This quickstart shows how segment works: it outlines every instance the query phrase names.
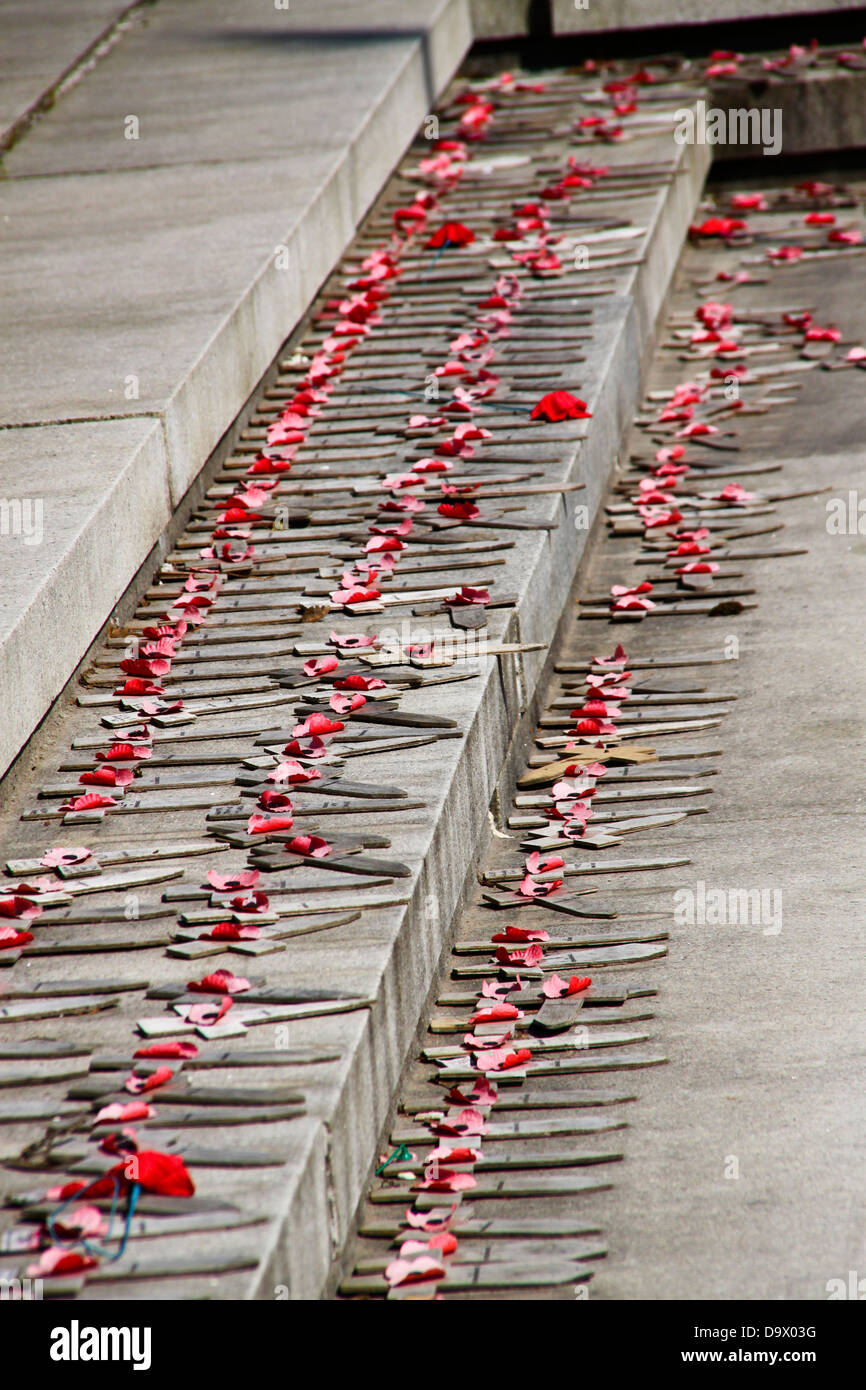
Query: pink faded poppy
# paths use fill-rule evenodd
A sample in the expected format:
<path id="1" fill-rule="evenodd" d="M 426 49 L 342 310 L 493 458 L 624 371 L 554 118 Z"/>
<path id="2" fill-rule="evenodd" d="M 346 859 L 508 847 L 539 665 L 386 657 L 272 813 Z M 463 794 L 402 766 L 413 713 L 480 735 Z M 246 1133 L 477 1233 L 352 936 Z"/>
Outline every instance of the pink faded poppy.
<path id="1" fill-rule="evenodd" d="M 588 988 L 592 982 L 590 977 L 571 976 L 568 982 L 555 974 L 542 984 L 542 993 L 546 998 L 553 999 L 568 997 L 581 992 Z"/>
<path id="2" fill-rule="evenodd" d="M 532 898 L 536 897 L 551 896 L 557 893 L 564 881 L 560 879 L 554 881 L 540 882 L 528 873 L 520 883 L 517 891 L 520 896 Z M 527 950 L 532 951 L 532 946 Z M 530 964 L 529 959 L 525 963 Z"/>
<path id="3" fill-rule="evenodd" d="M 627 653 L 621 644 L 617 644 L 613 654 L 611 656 L 602 658 L 594 657 L 593 660 L 595 665 L 610 666 L 626 666 L 628 659 Z"/>
<path id="4" fill-rule="evenodd" d="M 857 229 L 836 229 L 829 232 L 827 239 L 829 244 L 854 245 L 859 245 L 863 240 L 863 235 L 861 231 Z"/>
<path id="5" fill-rule="evenodd" d="M 234 976 L 230 970 L 220 969 L 205 976 L 200 980 L 187 982 L 187 990 L 194 993 L 217 994 L 224 994 L 233 995 L 245 992 L 251 988 L 250 983 L 246 978 Z"/>
<path id="6" fill-rule="evenodd" d="M 447 1212 L 441 1209 L 425 1212 L 417 1212 L 410 1208 L 405 1213 L 405 1220 L 408 1227 L 417 1230 L 421 1230 L 426 1233 L 443 1232 L 452 1220 L 457 1208 L 456 1201 Z"/>
<path id="7" fill-rule="evenodd" d="M 92 852 L 88 847 L 56 847 L 46 852 L 40 861 L 43 866 L 48 867 L 70 866 L 84 862 L 92 856 Z"/>
<path id="8" fill-rule="evenodd" d="M 266 780 L 276 783 L 302 784 L 321 779 L 321 771 L 315 768 L 306 768 L 295 759 L 286 759 L 269 773 Z"/>
<path id="9" fill-rule="evenodd" d="M 207 872 L 207 882 L 219 892 L 226 892 L 255 887 L 260 877 L 260 872 L 256 870 L 244 870 L 235 874 L 222 875 L 213 869 Z"/>
<path id="10" fill-rule="evenodd" d="M 0 925 L 0 951 L 21 948 L 34 940 L 33 934 L 26 930 L 21 930 L 8 926 Z"/>
<path id="11" fill-rule="evenodd" d="M 294 823 L 291 815 L 264 816 L 253 812 L 247 823 L 247 834 L 251 835 L 276 833 L 291 829 Z"/>
<path id="12" fill-rule="evenodd" d="M 199 1048 L 190 1041 L 173 1040 L 146 1045 L 136 1050 L 133 1055 L 134 1059 L 144 1058 L 157 1059 L 192 1059 L 199 1055 Z"/>
<path id="13" fill-rule="evenodd" d="M 133 1073 L 124 1081 L 124 1089 L 132 1095 L 139 1095 L 157 1089 L 173 1079 L 174 1073 L 170 1066 L 159 1067 L 150 1076 L 138 1076 Z M 127 1118 L 136 1118 L 131 1116 Z"/>
<path id="14" fill-rule="evenodd" d="M 241 913 L 258 913 L 267 912 L 269 905 L 269 898 L 265 892 L 255 890 L 246 894 L 241 894 L 231 898 L 229 905 L 234 912 Z"/>
<path id="15" fill-rule="evenodd" d="M 458 1247 L 457 1238 L 447 1231 L 433 1236 L 428 1241 L 423 1242 L 412 1239 L 405 1240 L 400 1248 L 401 1258 L 407 1258 L 414 1255 L 422 1254 L 427 1251 L 438 1251 L 441 1256 L 446 1256 L 455 1252 Z"/>
<path id="16" fill-rule="evenodd" d="M 111 1123 L 125 1123 L 149 1118 L 153 1113 L 152 1107 L 141 1101 L 135 1101 L 124 1104 L 117 1102 L 108 1105 L 99 1110 L 93 1122 L 94 1124 Z M 169 1070 L 169 1075 L 173 1074 Z M 128 1085 L 125 1089 L 130 1089 Z"/>
<path id="17" fill-rule="evenodd" d="M 451 1193 L 457 1193 L 471 1190 L 477 1186 L 477 1179 L 472 1174 L 451 1172 L 445 1169 L 440 1169 L 436 1176 L 426 1175 L 412 1185 L 414 1191 L 425 1191 Z"/>
<path id="18" fill-rule="evenodd" d="M 445 1269 L 441 1262 L 432 1256 L 421 1256 L 411 1261 L 401 1256 L 387 1264 L 384 1276 L 391 1288 L 445 1277 Z"/>
<path id="19" fill-rule="evenodd" d="M 451 471 L 454 466 L 449 456 L 453 455 L 467 457 L 471 457 L 474 451 L 470 446 L 464 447 L 451 440 L 440 443 L 436 448 L 436 453 L 442 457 L 424 457 L 411 465 L 413 474 L 438 473 Z"/>
<path id="20" fill-rule="evenodd" d="M 430 1128 L 437 1135 L 458 1137 L 467 1136 L 482 1136 L 487 1133 L 488 1127 L 481 1112 L 471 1107 L 466 1107 L 453 1119 L 443 1118 L 430 1123 Z"/>
<path id="21" fill-rule="evenodd" d="M 333 656 L 326 656 L 319 658 L 311 659 L 305 662 L 303 668 L 304 674 L 309 677 L 317 677 L 324 674 L 338 669 L 339 663 L 337 658 Z"/>
<path id="22" fill-rule="evenodd" d="M 345 727 L 342 722 L 333 720 L 320 713 L 314 713 L 292 730 L 293 737 L 300 738 L 315 735 L 321 737 L 337 733 L 343 731 Z"/>
<path id="23" fill-rule="evenodd" d="M 493 1105 L 498 1098 L 498 1088 L 484 1077 L 474 1079 L 468 1092 L 461 1091 L 459 1087 L 452 1087 L 447 1093 L 447 1098 L 451 1104 L 464 1105 Z"/>
<path id="24" fill-rule="evenodd" d="M 683 457 L 685 450 L 684 445 L 674 445 L 661 448 L 656 452 L 655 457 L 656 461 L 663 464 L 676 461 Z"/>
<path id="25" fill-rule="evenodd" d="M 524 1048 L 520 1048 L 516 1050 L 506 1047 L 477 1054 L 474 1059 L 475 1065 L 478 1070 L 484 1072 L 498 1072 L 516 1069 L 525 1066 L 532 1058 L 531 1050 Z"/>
<path id="26" fill-rule="evenodd" d="M 108 1221 L 96 1206 L 82 1203 L 54 1220 L 54 1231 L 65 1239 L 91 1239 L 103 1237 L 108 1233 L 109 1225 Z"/>
<path id="27" fill-rule="evenodd" d="M 749 503 L 756 500 L 756 495 L 746 491 L 739 483 L 730 483 L 719 493 L 715 495 L 715 500 L 736 505 Z"/>
<path id="28" fill-rule="evenodd" d="M 363 634 L 339 634 L 331 632 L 328 639 L 329 643 L 345 650 L 359 649 L 374 646 L 378 639 L 374 636 Z M 335 682 L 336 688 L 343 688 L 340 682 Z"/>
<path id="29" fill-rule="evenodd" d="M 732 195 L 730 201 L 731 207 L 738 211 L 763 211 L 767 209 L 768 205 L 763 194 L 759 193 L 740 193 Z"/>
<path id="30" fill-rule="evenodd" d="M 784 262 L 789 262 L 799 260 L 803 254 L 803 248 L 796 245 L 785 245 L 768 250 L 767 258 L 773 261 Z"/>
<path id="31" fill-rule="evenodd" d="M 427 1164 L 443 1162 L 456 1165 L 471 1164 L 477 1162 L 481 1157 L 481 1151 L 468 1146 L 459 1146 L 453 1147 L 448 1144 L 440 1144 L 429 1153 L 426 1160 Z"/>
<path id="32" fill-rule="evenodd" d="M 679 574 L 706 573 L 710 574 L 719 571 L 719 565 L 713 562 L 693 561 L 677 568 L 675 572 Z"/>
<path id="33" fill-rule="evenodd" d="M 329 707 L 337 714 L 342 716 L 349 715 L 365 706 L 367 702 L 366 697 L 358 693 L 349 696 L 338 693 L 334 693 L 329 700 Z"/>
<path id="34" fill-rule="evenodd" d="M 219 1002 L 212 1001 L 192 1006 L 187 1013 L 187 1020 L 197 1026 L 213 1027 L 221 1020 L 234 1005 L 232 997 L 228 995 L 224 995 Z"/>

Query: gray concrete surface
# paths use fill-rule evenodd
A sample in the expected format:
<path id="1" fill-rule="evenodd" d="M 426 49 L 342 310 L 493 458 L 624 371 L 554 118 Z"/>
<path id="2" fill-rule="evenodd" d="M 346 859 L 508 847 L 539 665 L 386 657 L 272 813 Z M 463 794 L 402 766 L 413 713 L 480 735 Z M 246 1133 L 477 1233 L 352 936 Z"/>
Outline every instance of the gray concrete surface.
<path id="1" fill-rule="evenodd" d="M 709 816 L 691 818 L 664 843 L 693 860 L 655 905 L 673 908 L 672 889 L 697 885 L 781 892 L 781 931 L 765 934 L 764 926 L 671 926 L 670 954 L 658 976 L 657 1037 L 671 1066 L 646 1076 L 616 1189 L 598 1207 L 610 1241 L 610 1256 L 593 1281 L 591 1298 L 825 1300 L 828 1281 L 866 1273 L 866 1235 L 863 1220 L 863 1062 L 865 1049 L 862 860 L 864 855 L 863 570 L 866 563 L 866 522 L 843 536 L 827 532 L 827 498 L 863 497 L 863 385 L 857 372 L 808 373 L 798 403 L 750 422 L 743 462 L 782 463 L 782 491 L 828 486 L 829 494 L 782 503 L 783 545 L 809 547 L 805 557 L 749 565 L 760 607 L 737 618 L 669 624 L 671 651 L 721 647 L 730 631 L 741 639 L 739 661 L 713 668 L 713 685 L 741 695 L 722 730 L 724 753 Z M 836 322 L 853 342 L 865 340 L 864 268 L 859 257 L 841 274 L 831 264 L 797 268 L 783 281 L 787 300 L 818 305 L 820 322 Z M 588 576 L 593 588 L 622 579 L 622 568 L 601 555 Z M 782 303 L 778 281 L 739 303 Z M 648 646 L 641 631 L 625 646 L 638 656 Z"/>
<path id="2" fill-rule="evenodd" d="M 49 109 L 57 91 L 79 66 L 92 60 L 118 27 L 140 7 L 142 0 L 77 0 L 73 6 L 51 4 L 49 0 L 0 0 L 0 143 L 8 138 L 16 127 L 35 111 Z"/>
<path id="3" fill-rule="evenodd" d="M 5 769 L 46 710 L 43 693 L 61 689 L 116 601 L 121 568 L 127 584 L 166 523 L 158 498 L 178 502 L 310 301 L 470 43 L 468 11 L 462 0 L 417 0 L 409 17 L 399 0 L 367 0 L 353 4 L 294 0 L 290 11 L 250 7 L 241 0 L 161 0 L 9 153 L 0 203 L 3 233 L 0 267 L 4 287 L 3 372 L 0 419 L 3 453 L 14 463 L 16 492 L 31 490 L 47 447 L 37 426 L 91 424 L 84 449 L 71 452 L 66 463 L 81 495 L 94 497 L 94 511 L 79 537 L 94 533 L 104 498 L 88 445 L 104 430 L 97 458 L 113 448 L 115 419 L 157 418 L 163 435 L 160 466 L 150 471 L 134 544 L 122 543 L 109 576 L 92 552 L 81 552 L 78 588 L 91 576 L 90 605 L 73 632 L 45 624 L 12 660 L 0 648 L 1 696 L 19 702 L 21 718 L 0 736 L 0 770 Z M 46 591 L 61 572 L 30 549 L 18 556 L 20 585 L 6 599 L 28 591 L 30 612 L 59 613 L 67 596 Z M 21 29 L 25 55 L 32 49 L 32 22 Z M 288 248 L 288 269 L 277 268 L 278 247 Z"/>
<path id="4" fill-rule="evenodd" d="M 552 0 L 553 29 L 556 34 L 574 34 L 630 28 L 704 23 L 709 24 L 740 20 L 759 20 L 782 19 L 788 16 L 799 18 L 814 14 L 818 24 L 821 15 L 834 15 L 846 10 L 862 9 L 861 0 L 587 0 L 580 5 L 574 0 Z M 483 6 L 489 12 L 496 7 L 494 1 Z"/>

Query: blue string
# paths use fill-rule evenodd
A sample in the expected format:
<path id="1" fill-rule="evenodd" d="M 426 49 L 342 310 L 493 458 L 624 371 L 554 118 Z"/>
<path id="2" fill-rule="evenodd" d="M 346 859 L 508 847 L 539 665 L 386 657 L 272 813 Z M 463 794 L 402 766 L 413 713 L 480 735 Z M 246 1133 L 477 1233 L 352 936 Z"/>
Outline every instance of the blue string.
<path id="1" fill-rule="evenodd" d="M 52 1244 L 68 1249 L 80 1244 L 89 1255 L 105 1257 L 109 1263 L 121 1258 L 125 1252 L 131 1231 L 131 1225 L 141 1191 L 141 1185 L 137 1182 L 131 1187 L 124 1226 L 118 1251 L 112 1254 L 106 1245 L 90 1242 L 86 1237 L 72 1238 L 66 1242 L 58 1236 L 55 1229 L 55 1223 L 63 1211 L 74 1202 L 79 1202 L 95 1187 L 102 1181 L 100 1177 L 70 1196 L 48 1217 L 47 1227 Z M 110 1240 L 117 1213 L 121 1189 L 121 1178 L 117 1174 L 114 1178 L 112 1200 L 108 1218 L 108 1229 L 105 1236 L 106 1241 Z"/>

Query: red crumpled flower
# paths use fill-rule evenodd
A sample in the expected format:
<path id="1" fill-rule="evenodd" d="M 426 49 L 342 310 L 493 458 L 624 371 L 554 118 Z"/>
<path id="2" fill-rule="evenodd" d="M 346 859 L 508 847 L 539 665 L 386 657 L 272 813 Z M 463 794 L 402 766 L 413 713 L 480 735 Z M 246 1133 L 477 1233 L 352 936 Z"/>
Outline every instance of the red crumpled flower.
<path id="1" fill-rule="evenodd" d="M 474 1027 L 476 1023 L 499 1022 L 506 1022 L 519 1019 L 523 1016 L 522 1012 L 514 1005 L 499 1001 L 488 1007 L 477 1010 L 469 1019 L 469 1025 Z"/>
<path id="2" fill-rule="evenodd" d="M 439 1169 L 437 1176 L 425 1176 L 413 1185 L 413 1190 L 440 1192 L 455 1192 L 468 1191 L 477 1186 L 477 1180 L 473 1175 L 466 1173 L 454 1173 L 444 1169 Z"/>
<path id="3" fill-rule="evenodd" d="M 538 928 L 534 929 L 521 928 L 509 925 L 504 932 L 495 933 L 491 939 L 494 943 L 521 943 L 544 942 L 549 940 L 549 934 L 546 930 Z M 560 867 L 565 862 L 559 858 L 552 867 Z"/>
<path id="4" fill-rule="evenodd" d="M 689 230 L 690 236 L 719 237 L 727 240 L 738 232 L 747 230 L 747 224 L 744 220 L 728 217 L 710 217 L 701 224 L 690 226 Z"/>
<path id="5" fill-rule="evenodd" d="M 96 761 L 118 761 L 145 760 L 151 758 L 153 754 L 153 749 L 145 745 L 134 745 L 128 742 L 117 742 L 112 744 L 107 752 L 96 752 Z"/>
<path id="6" fill-rule="evenodd" d="M 481 510 L 474 503 L 467 501 L 460 501 L 451 503 L 447 502 L 440 503 L 437 510 L 443 516 L 460 520 L 471 520 L 479 516 Z"/>
<path id="7" fill-rule="evenodd" d="M 299 835 L 285 843 L 286 851 L 310 857 L 321 858 L 325 857 L 332 852 L 332 845 L 321 837 L 313 835 Z"/>
<path id="8" fill-rule="evenodd" d="M 187 983 L 188 992 L 211 994 L 224 994 L 233 995 L 247 991 L 251 988 L 249 981 L 242 977 L 236 977 L 229 970 L 221 969 L 203 977 L 200 981 L 192 981 Z"/>
<path id="9" fill-rule="evenodd" d="M 109 1172 L 108 1177 L 120 1176 L 129 1184 L 138 1184 L 145 1191 L 159 1195 L 175 1197 L 188 1197 L 194 1195 L 195 1187 L 180 1155 L 161 1153 L 157 1151 L 143 1150 L 135 1154 L 131 1154 Z"/>
<path id="10" fill-rule="evenodd" d="M 42 1252 L 37 1262 L 28 1266 L 26 1270 L 27 1276 L 36 1278 L 57 1277 L 85 1272 L 98 1266 L 98 1261 L 95 1257 L 66 1249 L 60 1246 L 52 1246 Z"/>
<path id="11" fill-rule="evenodd" d="M 444 599 L 444 604 L 448 606 L 460 607 L 476 605 L 485 605 L 490 602 L 490 596 L 487 589 L 478 589 L 463 585 L 454 596 Z"/>
<path id="12" fill-rule="evenodd" d="M 586 403 L 576 398 L 567 391 L 558 390 L 544 395 L 532 409 L 531 419 L 543 419 L 549 422 L 556 422 L 568 419 L 585 419 L 592 418 L 592 414 L 587 409 Z"/>
<path id="13" fill-rule="evenodd" d="M 134 1059 L 144 1058 L 157 1059 L 189 1059 L 197 1057 L 199 1053 L 198 1047 L 190 1041 L 173 1040 L 164 1042 L 154 1043 L 137 1049 L 133 1055 Z"/>
<path id="14" fill-rule="evenodd" d="M 261 936 L 261 928 L 252 924 L 242 924 L 228 921 L 216 924 L 210 931 L 199 935 L 198 940 L 227 941 L 258 940 Z"/>
<path id="15" fill-rule="evenodd" d="M 100 793 L 88 793 L 63 804 L 59 809 L 63 812 L 77 812 L 103 808 L 114 807 L 118 805 L 114 798 Z"/>
<path id="16" fill-rule="evenodd" d="M 292 815 L 276 816 L 267 816 L 254 813 L 249 817 L 247 824 L 247 835 L 275 833 L 291 829 L 294 823 Z"/>
<path id="17" fill-rule="evenodd" d="M 135 776 L 132 769 L 119 768 L 104 766 L 97 769 L 82 773 L 79 777 L 79 783 L 86 785 L 99 785 L 124 787 L 130 784 Z"/>
<path id="18" fill-rule="evenodd" d="M 16 895 L 5 899 L 0 899 L 0 917 L 29 920 L 41 915 L 43 908 L 32 902 L 28 898 Z"/>
<path id="19" fill-rule="evenodd" d="M 447 221 L 430 237 L 426 244 L 428 249 L 438 249 L 447 245 L 460 247 L 471 244 L 475 239 L 475 233 L 458 221 Z"/>

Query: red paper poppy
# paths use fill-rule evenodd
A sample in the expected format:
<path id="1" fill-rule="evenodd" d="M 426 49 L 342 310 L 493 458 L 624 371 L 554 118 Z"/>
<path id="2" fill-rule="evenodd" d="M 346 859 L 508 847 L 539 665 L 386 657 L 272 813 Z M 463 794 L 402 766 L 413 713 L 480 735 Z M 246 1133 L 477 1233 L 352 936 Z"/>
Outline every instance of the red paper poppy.
<path id="1" fill-rule="evenodd" d="M 194 993 L 217 994 L 224 994 L 233 995 L 244 992 L 250 989 L 250 983 L 246 978 L 234 976 L 230 971 L 224 969 L 215 971 L 198 981 L 187 982 L 187 990 Z"/>
<path id="2" fill-rule="evenodd" d="M 133 1055 L 134 1059 L 144 1058 L 155 1059 L 192 1059 L 199 1055 L 199 1048 L 190 1041 L 174 1040 L 147 1045 L 136 1050 Z"/>
<path id="3" fill-rule="evenodd" d="M 576 398 L 567 391 L 554 391 L 543 396 L 532 409 L 531 418 L 536 419 L 543 419 L 549 422 L 556 422 L 568 419 L 585 419 L 592 418 L 591 413 L 587 409 L 586 403 Z"/>

